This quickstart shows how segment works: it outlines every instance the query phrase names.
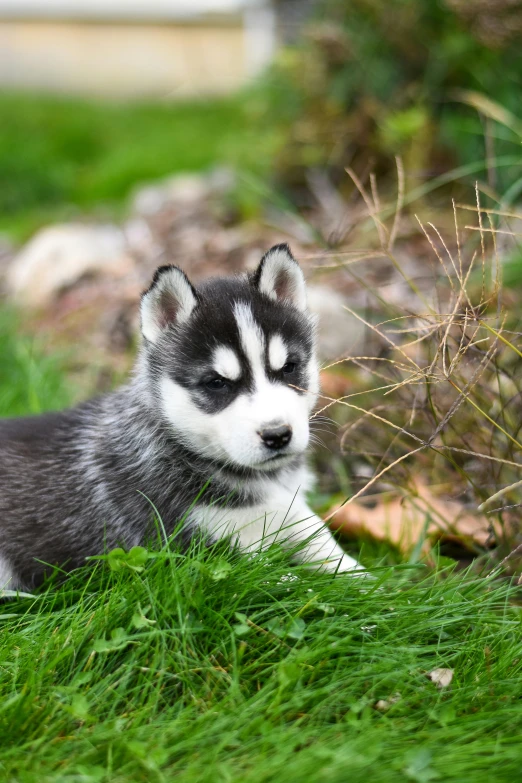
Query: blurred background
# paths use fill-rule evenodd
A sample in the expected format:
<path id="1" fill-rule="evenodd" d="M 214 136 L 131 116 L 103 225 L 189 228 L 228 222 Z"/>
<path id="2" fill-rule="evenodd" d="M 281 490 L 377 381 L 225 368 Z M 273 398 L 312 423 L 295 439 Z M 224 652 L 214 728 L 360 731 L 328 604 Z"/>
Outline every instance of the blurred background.
<path id="1" fill-rule="evenodd" d="M 0 414 L 13 415 L 54 408 L 111 388 L 125 377 L 136 348 L 138 298 L 157 264 L 179 263 L 192 278 L 253 268 L 270 244 L 287 240 L 310 278 L 310 304 L 321 317 L 320 355 L 324 366 L 322 413 L 316 422 L 323 445 L 315 457 L 320 479 L 314 506 L 325 513 L 356 492 L 358 497 L 333 518 L 345 534 L 387 544 L 386 557 L 433 557 L 434 540 L 460 562 L 501 552 L 519 538 L 517 488 L 503 495 L 494 514 L 478 514 L 477 505 L 517 480 L 520 459 L 520 346 L 522 186 L 522 2 L 516 0 L 117 0 L 0 0 Z"/>

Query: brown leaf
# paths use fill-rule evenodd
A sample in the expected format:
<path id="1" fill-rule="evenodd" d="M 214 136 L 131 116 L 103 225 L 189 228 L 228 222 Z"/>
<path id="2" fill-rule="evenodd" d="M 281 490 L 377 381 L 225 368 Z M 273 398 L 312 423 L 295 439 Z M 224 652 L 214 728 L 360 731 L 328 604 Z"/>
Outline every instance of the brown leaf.
<path id="1" fill-rule="evenodd" d="M 321 371 L 320 380 L 321 378 L 321 390 L 324 396 L 337 399 L 342 397 L 349 393 L 350 386 L 354 383 L 346 375 L 341 372 L 336 372 L 332 370 Z M 326 405 L 326 400 L 321 403 Z"/>
<path id="2" fill-rule="evenodd" d="M 397 547 L 405 554 L 409 554 L 424 536 L 422 551 L 427 552 L 438 539 L 457 541 L 471 549 L 488 547 L 491 521 L 479 514 L 472 514 L 459 502 L 438 497 L 421 480 L 417 480 L 413 493 L 379 501 L 375 507 L 370 508 L 356 502 L 340 507 L 331 520 L 331 527 L 351 538 L 369 536 L 379 541 L 388 541 Z"/>

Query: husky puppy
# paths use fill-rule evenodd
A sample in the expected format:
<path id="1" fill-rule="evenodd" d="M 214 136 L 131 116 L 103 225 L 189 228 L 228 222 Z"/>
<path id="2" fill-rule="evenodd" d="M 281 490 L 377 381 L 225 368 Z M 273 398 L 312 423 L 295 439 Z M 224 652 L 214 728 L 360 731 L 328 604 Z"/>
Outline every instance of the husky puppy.
<path id="1" fill-rule="evenodd" d="M 311 480 L 303 457 L 309 441 L 309 418 L 318 394 L 319 376 L 314 347 L 314 319 L 307 310 L 305 280 L 287 245 L 277 245 L 266 253 L 254 274 L 230 278 L 214 278 L 194 287 L 182 270 L 172 265 L 159 268 L 141 302 L 142 345 L 131 381 L 123 388 L 70 410 L 33 417 L 0 421 L 0 588 L 18 589 L 41 582 L 48 563 L 71 569 L 85 563 L 85 558 L 121 545 L 127 548 L 146 542 L 155 532 L 154 517 L 159 518 L 167 536 L 176 531 L 184 541 L 197 533 L 212 541 L 226 536 L 248 553 L 277 541 L 293 550 L 299 558 L 329 570 L 348 571 L 360 566 L 342 551 L 322 521 L 311 512 L 304 497 Z"/>

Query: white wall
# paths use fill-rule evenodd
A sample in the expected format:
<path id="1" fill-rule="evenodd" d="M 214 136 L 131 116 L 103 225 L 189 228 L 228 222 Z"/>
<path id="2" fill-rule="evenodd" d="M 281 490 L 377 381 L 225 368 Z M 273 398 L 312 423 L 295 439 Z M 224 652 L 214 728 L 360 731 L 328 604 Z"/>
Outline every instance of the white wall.
<path id="1" fill-rule="evenodd" d="M 266 6 L 265 0 L 0 0 L 0 17 L 70 18 L 115 18 L 128 20 L 154 18 L 172 19 L 210 14 L 236 13 L 250 6 Z"/>
<path id="2" fill-rule="evenodd" d="M 235 91 L 263 69 L 271 60 L 275 46 L 275 15 L 270 5 L 246 0 L 0 0 L 0 88 L 41 90 L 51 92 L 131 97 L 146 96 L 168 98 L 191 95 L 222 94 Z M 241 7 L 241 12 L 224 13 L 233 9 Z M 16 7 L 16 12 L 9 16 L 8 9 Z"/>

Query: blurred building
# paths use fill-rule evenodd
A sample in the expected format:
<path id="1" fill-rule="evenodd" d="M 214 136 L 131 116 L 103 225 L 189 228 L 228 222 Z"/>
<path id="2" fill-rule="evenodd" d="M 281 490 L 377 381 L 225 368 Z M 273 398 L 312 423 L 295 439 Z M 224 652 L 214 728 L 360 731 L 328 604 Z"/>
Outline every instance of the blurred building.
<path id="1" fill-rule="evenodd" d="M 0 88 L 41 90 L 75 94 L 169 97 L 226 93 L 238 88 L 267 65 L 273 54 L 276 38 L 276 12 L 270 0 L 0 0 Z"/>

